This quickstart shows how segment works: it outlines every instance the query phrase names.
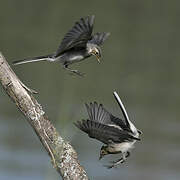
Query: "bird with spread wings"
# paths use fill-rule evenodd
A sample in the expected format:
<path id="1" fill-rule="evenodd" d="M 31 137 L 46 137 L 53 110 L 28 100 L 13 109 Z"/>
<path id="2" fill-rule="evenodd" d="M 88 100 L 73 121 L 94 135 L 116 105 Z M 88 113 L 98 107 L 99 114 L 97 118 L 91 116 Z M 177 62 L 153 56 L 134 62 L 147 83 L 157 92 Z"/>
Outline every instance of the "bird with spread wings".
<path id="1" fill-rule="evenodd" d="M 124 116 L 124 120 L 117 117 L 116 117 L 106 110 L 102 104 L 97 105 L 97 102 L 91 103 L 88 106 L 86 103 L 86 107 L 89 117 L 89 119 L 75 122 L 75 126 L 76 126 L 81 130 L 88 134 L 90 138 L 93 138 L 98 140 L 105 144 L 106 145 L 103 145 L 100 151 L 100 155 L 99 159 L 100 159 L 104 156 L 109 154 L 113 154 L 122 153 L 122 157 L 116 161 L 115 160 L 112 164 L 106 167 L 110 168 L 114 167 L 121 163 L 125 162 L 125 161 L 130 154 L 130 149 L 132 149 L 134 145 L 134 143 L 138 140 L 139 142 L 139 136 L 142 132 L 136 128 L 129 118 L 125 108 L 120 98 L 116 92 L 113 92 L 114 96 L 120 107 Z"/>
<path id="2" fill-rule="evenodd" d="M 31 58 L 15 61 L 12 63 L 15 65 L 23 64 L 33 62 L 43 61 L 56 62 L 60 62 L 66 70 L 67 70 L 78 75 L 83 75 L 82 73 L 77 70 L 70 69 L 69 66 L 70 65 L 84 60 L 92 55 L 96 57 L 99 62 L 102 55 L 100 46 L 101 46 L 110 34 L 105 32 L 93 34 L 93 30 L 94 20 L 95 16 L 93 14 L 92 16 L 88 16 L 77 21 L 72 28 L 64 37 L 59 47 L 56 52 L 48 55 Z"/>

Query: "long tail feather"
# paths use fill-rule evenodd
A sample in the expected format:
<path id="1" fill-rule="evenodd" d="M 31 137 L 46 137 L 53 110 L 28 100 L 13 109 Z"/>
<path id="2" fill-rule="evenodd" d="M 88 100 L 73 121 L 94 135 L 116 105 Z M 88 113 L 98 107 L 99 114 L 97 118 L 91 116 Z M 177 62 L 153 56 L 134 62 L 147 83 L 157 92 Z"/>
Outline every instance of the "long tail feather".
<path id="1" fill-rule="evenodd" d="M 113 94 L 122 111 L 123 115 L 124 115 L 127 126 L 129 126 L 129 127 L 134 134 L 137 134 L 137 130 L 135 126 L 130 120 L 128 116 L 127 112 L 119 96 L 116 92 L 113 92 Z"/>
<path id="2" fill-rule="evenodd" d="M 52 55 L 47 55 L 45 56 L 40 56 L 32 58 L 23 59 L 23 60 L 14 61 L 13 64 L 14 65 L 18 65 L 28 63 L 42 61 L 53 61 Z"/>

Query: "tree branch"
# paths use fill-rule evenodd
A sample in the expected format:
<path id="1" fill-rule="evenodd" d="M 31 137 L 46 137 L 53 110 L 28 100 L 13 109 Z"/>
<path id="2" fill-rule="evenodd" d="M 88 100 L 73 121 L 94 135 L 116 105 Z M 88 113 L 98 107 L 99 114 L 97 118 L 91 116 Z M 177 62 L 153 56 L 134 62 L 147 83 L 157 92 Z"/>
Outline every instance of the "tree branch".
<path id="1" fill-rule="evenodd" d="M 1 53 L 0 54 L 0 81 L 3 87 L 6 92 L 26 118 L 31 125 L 34 130 L 51 158 L 53 166 L 60 174 L 64 180 L 88 180 L 88 178 L 85 171 L 78 161 L 77 154 L 71 145 L 62 138 L 51 123 L 43 110 L 41 106 L 33 96 L 26 90 L 29 90 L 19 79 L 13 71 Z"/>

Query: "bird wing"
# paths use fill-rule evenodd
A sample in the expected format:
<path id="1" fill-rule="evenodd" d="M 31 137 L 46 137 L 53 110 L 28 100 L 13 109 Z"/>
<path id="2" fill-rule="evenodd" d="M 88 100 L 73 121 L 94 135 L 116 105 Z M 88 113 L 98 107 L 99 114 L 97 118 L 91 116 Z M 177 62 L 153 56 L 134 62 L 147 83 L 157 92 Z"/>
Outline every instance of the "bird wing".
<path id="1" fill-rule="evenodd" d="M 88 134 L 90 138 L 94 138 L 104 143 L 104 144 L 113 143 L 111 142 L 117 143 L 126 142 L 124 141 L 141 140 L 138 138 L 136 138 L 132 136 L 125 131 L 120 130 L 117 128 L 103 124 L 101 124 L 101 123 L 89 120 L 81 120 L 83 121 L 78 121 L 75 123 L 74 123 L 76 127 L 77 127 L 81 130 Z"/>
<path id="2" fill-rule="evenodd" d="M 119 127 L 124 130 L 129 131 L 129 127 L 127 127 L 127 124 L 126 126 L 125 121 L 119 118 L 114 116 L 111 114 L 110 113 L 110 117 L 112 122 L 113 123 L 118 127 Z"/>
<path id="3" fill-rule="evenodd" d="M 95 44 L 99 46 L 102 45 L 107 38 L 110 34 L 111 33 L 107 33 L 105 32 L 101 33 L 97 32 L 99 33 L 94 34 L 91 40 L 88 41 L 88 43 L 93 44 Z"/>
<path id="4" fill-rule="evenodd" d="M 90 103 L 90 105 L 86 104 L 85 103 L 87 111 L 89 116 L 89 118 L 91 121 L 95 121 L 103 124 L 111 124 L 116 125 L 123 129 L 127 128 L 126 127 L 125 122 L 121 119 L 114 116 L 105 109 L 102 104 L 99 104 L 98 106 L 97 102 L 93 102 L 95 103 Z"/>
<path id="5" fill-rule="evenodd" d="M 92 16 L 88 16 L 84 18 L 82 18 L 77 22 L 74 25 L 70 31 L 66 34 L 61 43 L 57 51 L 55 56 L 57 56 L 70 49 L 74 47 L 85 47 L 88 40 L 90 40 L 92 36 L 93 26 L 95 16 L 93 14 Z"/>
<path id="6" fill-rule="evenodd" d="M 89 117 L 90 120 L 93 121 L 97 121 L 103 124 L 108 124 L 113 122 L 111 122 L 110 113 L 102 106 L 104 105 L 100 104 L 98 106 L 97 102 L 93 102 L 95 103 L 90 103 L 90 105 L 86 104 L 85 104 Z"/>

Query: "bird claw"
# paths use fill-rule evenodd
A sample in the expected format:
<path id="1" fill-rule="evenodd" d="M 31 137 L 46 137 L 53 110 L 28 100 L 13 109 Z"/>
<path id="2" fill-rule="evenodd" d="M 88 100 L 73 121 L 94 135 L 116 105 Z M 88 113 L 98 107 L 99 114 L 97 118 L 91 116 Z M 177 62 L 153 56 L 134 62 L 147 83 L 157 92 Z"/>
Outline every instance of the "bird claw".
<path id="1" fill-rule="evenodd" d="M 124 163 L 126 161 L 122 158 L 120 159 L 119 159 L 115 161 L 111 161 L 109 162 L 113 164 L 111 165 L 105 165 L 105 167 L 107 167 L 109 169 L 117 167 L 118 165 Z"/>
<path id="2" fill-rule="evenodd" d="M 114 161 L 110 161 L 109 163 L 114 164 L 118 162 L 118 160 Z"/>
<path id="3" fill-rule="evenodd" d="M 114 168 L 116 166 L 112 165 L 104 165 L 104 167 L 106 167 L 108 169 Z"/>
<path id="4" fill-rule="evenodd" d="M 119 159 L 115 161 L 110 161 L 110 163 L 114 164 L 118 163 L 122 163 L 126 161 L 122 158 L 120 159 Z"/>
<path id="5" fill-rule="evenodd" d="M 84 77 L 85 73 L 81 73 L 80 71 L 76 70 L 75 70 L 70 71 L 74 74 L 78 75 L 79 76 Z"/>
<path id="6" fill-rule="evenodd" d="M 71 75 L 75 75 L 75 74 L 82 77 L 86 74 L 85 73 L 81 73 L 81 72 L 77 70 L 73 70 L 69 68 L 67 67 L 69 66 L 64 65 L 64 69 L 68 70 L 69 71 Z"/>

